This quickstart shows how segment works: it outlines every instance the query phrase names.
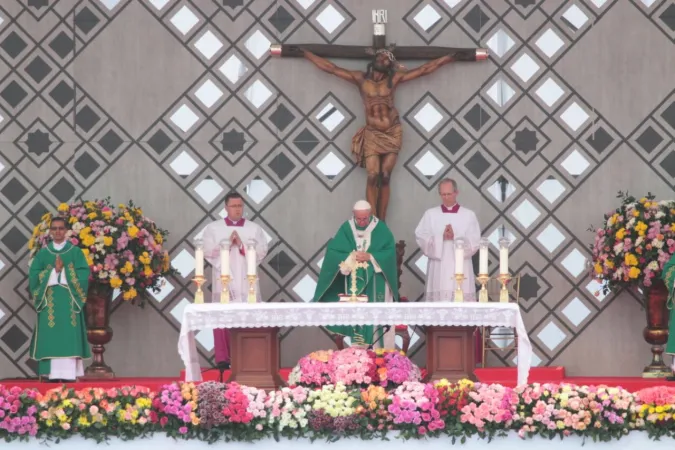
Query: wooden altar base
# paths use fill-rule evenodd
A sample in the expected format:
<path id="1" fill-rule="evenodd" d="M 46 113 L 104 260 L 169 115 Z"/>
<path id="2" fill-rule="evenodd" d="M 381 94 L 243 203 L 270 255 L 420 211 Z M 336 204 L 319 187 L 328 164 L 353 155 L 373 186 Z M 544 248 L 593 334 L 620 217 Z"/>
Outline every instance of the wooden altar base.
<path id="1" fill-rule="evenodd" d="M 476 380 L 475 373 L 475 327 L 444 327 L 426 326 L 427 373 L 424 381 L 435 381 L 446 379 L 453 382 L 465 379 Z"/>
<path id="2" fill-rule="evenodd" d="M 280 368 L 280 343 L 278 334 L 279 328 L 245 328 L 245 329 L 231 329 L 231 342 L 230 355 L 232 363 L 232 369 L 229 381 L 266 390 L 274 390 L 286 384 L 279 374 Z"/>

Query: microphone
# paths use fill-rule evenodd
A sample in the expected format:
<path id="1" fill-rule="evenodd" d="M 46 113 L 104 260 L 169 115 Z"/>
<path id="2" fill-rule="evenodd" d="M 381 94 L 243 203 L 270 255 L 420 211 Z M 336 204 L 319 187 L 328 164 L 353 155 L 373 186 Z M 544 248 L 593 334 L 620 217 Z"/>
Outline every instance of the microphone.
<path id="1" fill-rule="evenodd" d="M 367 349 L 370 350 L 374 350 L 374 348 L 375 342 L 379 341 L 386 333 L 390 331 L 391 327 L 391 325 L 386 325 L 382 327 L 382 331 L 380 335 L 377 338 L 373 339 L 373 344 L 369 345 Z"/>

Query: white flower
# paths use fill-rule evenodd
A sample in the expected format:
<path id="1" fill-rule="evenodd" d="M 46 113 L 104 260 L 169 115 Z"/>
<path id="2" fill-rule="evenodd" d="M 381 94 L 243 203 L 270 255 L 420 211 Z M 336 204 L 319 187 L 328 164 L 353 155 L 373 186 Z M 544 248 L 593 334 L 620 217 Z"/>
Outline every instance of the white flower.
<path id="1" fill-rule="evenodd" d="M 619 243 L 615 245 L 613 249 L 614 249 L 614 253 L 617 254 L 621 253 L 623 250 L 624 246 L 623 242 L 619 242 Z"/>
<path id="2" fill-rule="evenodd" d="M 100 271 L 99 273 L 99 277 L 100 279 L 104 279 L 108 278 L 108 272 L 106 271 Z"/>
<path id="3" fill-rule="evenodd" d="M 644 237 L 643 236 L 639 236 L 635 242 L 635 247 L 639 247 L 643 242 L 644 241 Z"/>
<path id="4" fill-rule="evenodd" d="M 648 264 L 647 268 L 653 271 L 659 269 L 659 263 L 656 261 L 652 261 Z"/>
<path id="5" fill-rule="evenodd" d="M 658 239 L 654 239 L 652 242 L 652 244 L 655 248 L 660 249 L 663 247 L 664 243 L 664 241 Z"/>

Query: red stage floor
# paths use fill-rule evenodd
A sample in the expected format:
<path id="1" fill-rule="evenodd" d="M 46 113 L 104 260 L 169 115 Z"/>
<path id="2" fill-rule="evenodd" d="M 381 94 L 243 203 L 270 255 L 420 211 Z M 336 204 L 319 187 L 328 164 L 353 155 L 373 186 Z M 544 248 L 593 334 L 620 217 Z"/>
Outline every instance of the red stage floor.
<path id="1" fill-rule="evenodd" d="M 580 385 L 606 385 L 624 388 L 632 392 L 648 387 L 667 385 L 675 386 L 675 383 L 668 382 L 662 379 L 644 379 L 640 377 L 567 377 L 563 367 L 531 368 L 529 379 L 530 383 L 570 383 Z M 179 377 L 142 378 L 138 377 L 129 377 L 98 381 L 70 383 L 66 385 L 75 389 L 81 389 L 92 386 L 107 388 L 136 385 L 156 390 L 165 384 L 185 379 L 182 371 Z M 516 385 L 516 368 L 486 368 L 484 369 L 476 369 L 476 375 L 479 381 L 486 383 L 496 383 L 512 387 Z M 34 380 L 16 379 L 7 379 L 0 381 L 4 385 L 38 389 L 43 392 L 58 386 L 52 383 L 42 383 Z M 217 381 L 219 375 L 217 370 L 208 370 L 203 373 L 203 381 Z M 291 369 L 281 369 L 280 373 L 283 379 L 287 379 Z M 225 372 L 225 380 L 229 376 L 229 372 Z"/>

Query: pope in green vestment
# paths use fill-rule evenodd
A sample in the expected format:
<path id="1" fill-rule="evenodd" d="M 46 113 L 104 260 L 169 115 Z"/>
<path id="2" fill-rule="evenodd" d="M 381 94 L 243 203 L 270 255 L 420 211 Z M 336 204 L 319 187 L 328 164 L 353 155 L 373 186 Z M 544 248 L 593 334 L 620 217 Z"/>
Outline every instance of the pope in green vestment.
<path id="1" fill-rule="evenodd" d="M 669 310 L 669 333 L 665 353 L 672 355 L 675 355 L 675 278 L 675 253 L 665 265 L 662 272 L 662 278 L 669 292 L 667 303 L 667 306 Z M 675 367 L 675 361 L 673 365 Z"/>
<path id="2" fill-rule="evenodd" d="M 59 244 L 51 242 L 37 253 L 31 263 L 29 273 L 30 292 L 37 314 L 37 319 L 30 346 L 30 357 L 38 362 L 38 375 L 42 377 L 50 375 L 52 359 L 87 359 L 92 357 L 87 339 L 84 315 L 84 304 L 86 300 L 90 270 L 85 256 L 81 249 L 65 241 Z M 57 258 L 62 262 L 62 272 L 56 272 Z"/>
<path id="3" fill-rule="evenodd" d="M 339 295 L 351 294 L 351 273 L 348 268 L 355 261 L 364 262 L 366 267 L 356 268 L 357 282 L 357 295 L 366 295 L 369 302 L 399 301 L 398 272 L 396 257 L 395 241 L 393 235 L 385 223 L 372 216 L 370 205 L 364 201 L 359 201 L 354 208 L 354 217 L 342 224 L 333 238 L 328 244 L 322 264 L 313 302 L 339 302 Z M 374 326 L 327 326 L 326 328 L 333 333 L 350 337 L 352 342 L 369 345 L 374 344 Z"/>

